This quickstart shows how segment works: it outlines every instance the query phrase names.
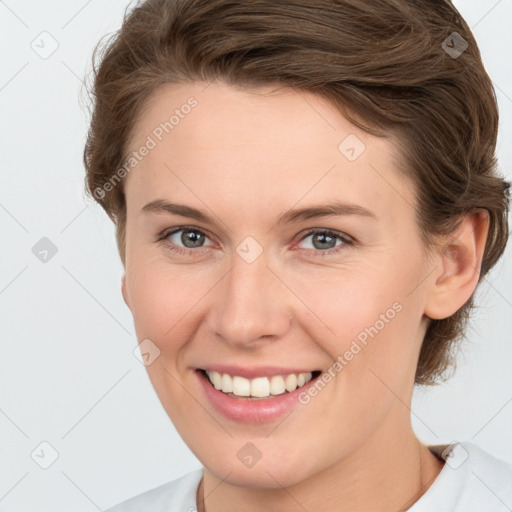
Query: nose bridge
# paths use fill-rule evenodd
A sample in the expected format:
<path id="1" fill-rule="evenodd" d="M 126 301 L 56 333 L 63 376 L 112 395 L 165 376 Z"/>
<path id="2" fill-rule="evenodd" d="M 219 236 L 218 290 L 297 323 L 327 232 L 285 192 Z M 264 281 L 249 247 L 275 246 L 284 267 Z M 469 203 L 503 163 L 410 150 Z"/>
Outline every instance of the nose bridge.
<path id="1" fill-rule="evenodd" d="M 215 298 L 220 301 L 215 310 L 213 325 L 216 335 L 221 337 L 230 344 L 241 346 L 248 346 L 260 341 L 269 337 L 273 338 L 282 336 L 289 327 L 290 322 L 289 301 L 285 288 L 268 267 L 268 260 L 264 251 L 255 257 L 253 252 L 250 258 L 246 256 L 255 248 L 249 246 L 249 251 L 243 252 L 247 247 L 242 244 L 237 248 L 237 253 L 233 255 L 231 269 L 226 278 L 223 285 L 221 295 Z"/>

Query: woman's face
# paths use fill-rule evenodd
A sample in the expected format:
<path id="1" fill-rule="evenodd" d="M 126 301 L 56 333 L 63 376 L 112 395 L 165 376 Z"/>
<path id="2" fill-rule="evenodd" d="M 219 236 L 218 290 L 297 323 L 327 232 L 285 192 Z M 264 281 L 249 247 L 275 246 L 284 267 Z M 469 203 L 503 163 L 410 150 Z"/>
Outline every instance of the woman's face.
<path id="1" fill-rule="evenodd" d="M 235 485 L 276 487 L 294 484 L 356 454 L 373 454 L 382 443 L 397 443 L 410 426 L 410 402 L 419 350 L 426 326 L 424 312 L 433 270 L 422 245 L 413 210 L 415 199 L 411 183 L 398 171 L 392 139 L 375 138 L 351 125 L 331 104 L 314 94 L 267 88 L 240 90 L 220 83 L 170 86 L 155 93 L 135 126 L 129 149 L 145 155 L 127 176 L 126 274 L 123 280 L 123 296 L 133 315 L 138 341 L 144 343 L 149 377 L 165 409 L 185 442 L 209 471 Z M 287 375 L 311 372 L 315 378 L 293 392 L 296 379 Z M 202 370 L 227 375 L 219 380 L 227 392 L 215 389 Z M 243 396 L 248 393 L 262 395 L 255 401 Z"/>

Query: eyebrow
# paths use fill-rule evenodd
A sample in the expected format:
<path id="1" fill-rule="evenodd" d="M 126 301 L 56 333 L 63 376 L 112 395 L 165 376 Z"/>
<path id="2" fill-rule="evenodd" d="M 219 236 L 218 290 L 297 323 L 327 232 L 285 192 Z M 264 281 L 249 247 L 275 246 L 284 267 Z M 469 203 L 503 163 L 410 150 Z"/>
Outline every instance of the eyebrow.
<path id="1" fill-rule="evenodd" d="M 296 223 L 318 217 L 331 216 L 356 215 L 377 220 L 376 214 L 369 210 L 359 205 L 336 201 L 332 203 L 311 206 L 298 209 L 290 210 L 281 215 L 277 221 L 276 225 L 280 225 L 290 223 Z M 161 199 L 157 199 L 146 204 L 141 210 L 142 213 L 150 212 L 157 213 L 164 213 L 191 218 L 210 225 L 214 225 L 215 221 L 205 211 L 181 204 L 173 203 Z"/>

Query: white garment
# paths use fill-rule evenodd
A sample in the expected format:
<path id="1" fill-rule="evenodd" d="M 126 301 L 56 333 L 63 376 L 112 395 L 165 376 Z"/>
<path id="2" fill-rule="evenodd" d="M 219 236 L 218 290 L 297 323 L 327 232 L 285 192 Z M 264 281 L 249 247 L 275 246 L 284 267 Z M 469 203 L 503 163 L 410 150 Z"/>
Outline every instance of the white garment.
<path id="1" fill-rule="evenodd" d="M 428 448 L 446 461 L 442 470 L 424 495 L 407 511 L 409 512 L 512 512 L 512 465 L 494 457 L 469 441 L 446 445 L 433 445 Z M 138 495 L 107 510 L 107 512 L 197 512 L 196 496 L 197 489 L 203 475 L 203 469 L 198 469 L 170 482 Z"/>

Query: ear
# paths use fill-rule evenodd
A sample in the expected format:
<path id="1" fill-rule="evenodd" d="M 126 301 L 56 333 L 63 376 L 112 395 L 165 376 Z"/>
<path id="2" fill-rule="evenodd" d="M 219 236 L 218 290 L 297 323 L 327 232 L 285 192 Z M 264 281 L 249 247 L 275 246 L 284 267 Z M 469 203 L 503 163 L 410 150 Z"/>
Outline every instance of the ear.
<path id="1" fill-rule="evenodd" d="M 121 282 L 121 286 L 122 294 L 125 304 L 127 305 L 129 309 L 131 309 L 130 306 L 128 299 L 128 295 L 126 285 L 126 274 L 123 274 Z"/>
<path id="2" fill-rule="evenodd" d="M 466 215 L 457 230 L 444 239 L 435 257 L 438 262 L 439 272 L 433 276 L 435 280 L 428 294 L 424 315 L 432 319 L 441 319 L 449 317 L 464 305 L 470 298 L 477 286 L 489 227 L 489 214 L 487 210 L 479 209 Z"/>

